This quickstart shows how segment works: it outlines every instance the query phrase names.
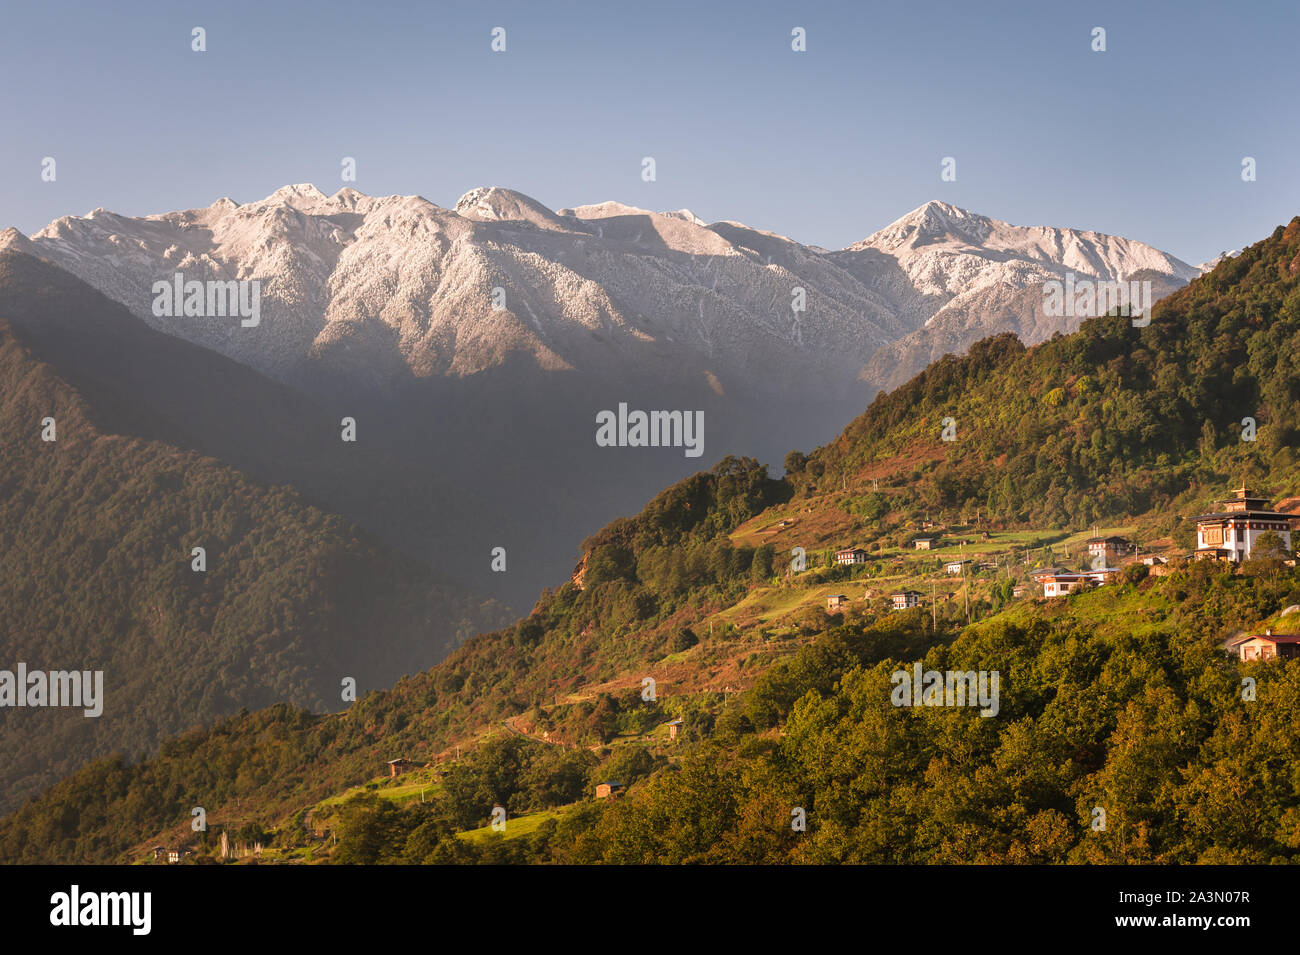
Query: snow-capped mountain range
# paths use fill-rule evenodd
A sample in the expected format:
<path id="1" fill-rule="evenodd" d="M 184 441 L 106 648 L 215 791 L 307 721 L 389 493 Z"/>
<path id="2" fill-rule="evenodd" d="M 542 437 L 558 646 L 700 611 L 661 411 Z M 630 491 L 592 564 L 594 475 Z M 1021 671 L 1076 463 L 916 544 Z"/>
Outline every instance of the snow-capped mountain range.
<path id="1" fill-rule="evenodd" d="M 105 316 L 93 305 L 44 331 L 90 375 L 107 389 L 118 379 L 139 379 L 131 398 L 174 439 L 225 458 L 274 483 L 287 482 L 454 578 L 520 608 L 571 569 L 577 542 L 618 516 L 633 513 L 660 489 L 732 453 L 777 465 L 792 448 L 808 450 L 835 437 L 881 388 L 900 385 L 932 360 L 1006 330 L 1032 343 L 1077 326 L 1079 319 L 1043 316 L 1043 282 L 1056 278 L 1151 279 L 1158 297 L 1196 277 L 1198 270 L 1141 242 L 1092 232 L 1013 226 L 939 202 L 929 202 L 845 250 L 829 251 L 734 222 L 707 223 L 688 210 L 654 212 L 614 202 L 555 210 L 508 188 L 473 189 L 448 210 L 417 196 L 372 197 L 347 188 L 328 197 L 311 185 L 293 185 L 253 203 L 221 199 L 204 208 L 131 219 L 105 211 L 58 219 L 29 239 L 13 229 L 0 233 L 0 248 L 43 258 L 125 307 L 129 315 Z M 625 403 L 629 408 L 703 411 L 704 454 L 686 458 L 680 448 L 604 448 L 595 443 L 596 415 Z M 249 327 L 237 317 L 154 314 L 155 282 L 169 286 L 178 272 L 187 280 L 256 280 L 260 288 L 260 321 Z M 202 408 L 173 397 L 190 382 L 145 365 L 168 360 L 158 332 L 202 346 L 246 367 L 242 376 L 209 368 L 183 349 Z M 141 345 L 78 351 L 77 339 L 114 342 L 131 316 L 146 324 L 127 337 Z M 510 573 L 490 573 L 485 561 L 464 558 L 499 545 L 510 549 Z M 344 445 L 336 436 L 343 415 L 360 422 L 360 445 Z M 246 424 L 260 401 L 272 405 L 264 428 Z M 265 375 L 307 402 L 277 398 Z M 77 333 L 76 321 L 97 323 L 93 332 Z"/>
<path id="2" fill-rule="evenodd" d="M 735 222 L 706 223 L 689 211 L 655 212 L 611 202 L 553 211 L 521 193 L 498 187 L 473 189 L 448 210 L 417 196 L 370 197 L 347 187 L 330 196 L 306 184 L 283 187 L 262 200 L 240 204 L 225 197 L 204 208 L 131 219 L 103 210 L 57 220 L 27 240 L 12 230 L 0 236 L 0 245 L 19 244 L 75 274 L 160 330 L 211 348 L 283 381 L 307 384 L 324 376 L 371 388 L 428 377 L 461 378 L 523 359 L 541 373 L 568 370 L 604 375 L 687 376 L 714 389 L 819 390 L 856 398 L 913 373 L 940 349 L 960 351 L 990 331 L 984 316 L 1047 280 L 1066 276 L 1122 281 L 1140 273 L 1177 288 L 1201 271 L 1138 240 L 1068 229 L 1014 226 L 933 200 L 846 249 L 831 252 Z M 229 319 L 155 316 L 153 285 L 179 272 L 190 279 L 258 279 L 261 286 L 261 322 L 251 329 Z M 1030 343 L 1060 329 L 1042 318 L 1009 322 Z"/>

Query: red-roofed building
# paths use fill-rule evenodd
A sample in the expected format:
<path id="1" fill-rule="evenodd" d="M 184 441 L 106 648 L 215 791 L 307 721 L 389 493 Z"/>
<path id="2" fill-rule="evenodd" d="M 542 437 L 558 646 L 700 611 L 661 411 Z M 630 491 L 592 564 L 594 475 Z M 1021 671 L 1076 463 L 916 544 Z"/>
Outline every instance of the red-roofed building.
<path id="1" fill-rule="evenodd" d="M 1242 661 L 1255 660 L 1267 661 L 1279 659 L 1291 659 L 1300 658 L 1300 634 L 1274 634 L 1271 630 L 1262 635 L 1255 635 L 1237 643 L 1235 647 Z"/>

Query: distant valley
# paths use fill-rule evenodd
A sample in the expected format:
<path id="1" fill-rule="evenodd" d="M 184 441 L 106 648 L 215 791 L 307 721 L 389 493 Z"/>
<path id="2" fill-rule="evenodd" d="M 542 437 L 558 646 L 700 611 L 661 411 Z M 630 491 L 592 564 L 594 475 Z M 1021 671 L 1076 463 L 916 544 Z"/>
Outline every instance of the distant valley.
<path id="1" fill-rule="evenodd" d="M 1071 274 L 1107 281 L 1149 278 L 1159 298 L 1201 271 L 1138 241 L 1071 229 L 1018 227 L 932 201 L 842 251 L 831 252 L 733 222 L 705 223 L 687 210 L 661 213 L 610 202 L 553 211 L 523 194 L 497 187 L 470 190 L 449 210 L 416 196 L 371 197 L 347 188 L 330 197 L 306 184 L 284 187 L 259 202 L 218 201 L 206 208 L 131 219 L 102 210 L 57 220 L 28 239 L 12 230 L 0 236 L 0 246 L 42 257 L 98 289 L 156 331 L 216 352 L 301 394 L 320 409 L 311 426 L 326 434 L 347 417 L 357 422 L 356 452 L 383 456 L 391 467 L 378 494 L 368 480 L 302 483 L 269 460 L 266 473 L 304 488 L 314 500 L 364 525 L 462 585 L 526 610 L 539 590 L 572 566 L 581 538 L 700 466 L 678 453 L 597 447 L 595 415 L 624 401 L 634 408 L 700 410 L 705 421 L 702 463 L 742 453 L 778 466 L 786 451 L 827 441 L 883 387 L 895 387 L 942 354 L 959 353 L 989 334 L 1011 330 L 1029 344 L 1075 329 L 1080 320 L 1043 315 L 1041 283 Z M 254 328 L 233 317 L 155 315 L 153 286 L 179 273 L 189 280 L 260 282 L 261 318 Z M 505 574 L 492 570 L 488 555 L 499 546 L 509 555 Z M 236 461 L 254 456 L 232 440 L 227 446 Z"/>

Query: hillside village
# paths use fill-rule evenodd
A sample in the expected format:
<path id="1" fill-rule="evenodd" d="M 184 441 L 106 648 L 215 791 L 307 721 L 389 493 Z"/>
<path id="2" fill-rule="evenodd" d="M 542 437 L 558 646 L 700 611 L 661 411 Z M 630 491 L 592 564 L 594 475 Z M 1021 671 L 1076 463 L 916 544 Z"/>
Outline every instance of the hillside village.
<path id="1" fill-rule="evenodd" d="M 311 838 L 288 848 L 258 826 L 224 830 L 206 847 L 191 835 L 144 850 L 137 861 L 173 864 L 191 862 L 308 862 L 329 860 L 344 806 L 352 799 L 370 797 L 398 806 L 434 801 L 442 796 L 446 779 L 464 765 L 464 753 L 492 739 L 534 740 L 566 752 L 590 752 L 597 758 L 578 802 L 507 818 L 505 806 L 493 805 L 493 822 L 461 832 L 459 837 L 479 847 L 532 836 L 566 818 L 578 819 L 577 807 L 622 798 L 628 785 L 610 774 L 637 752 L 672 766 L 702 737 L 689 726 L 697 700 L 733 695 L 752 686 L 759 675 L 813 639 L 806 634 L 847 616 L 862 621 L 911 611 L 936 628 L 943 619 L 960 626 L 1023 602 L 1043 605 L 1075 599 L 1092 590 L 1176 574 L 1203 560 L 1224 568 L 1265 557 L 1292 568 L 1291 532 L 1300 520 L 1300 498 L 1285 498 L 1276 509 L 1256 492 L 1241 486 L 1216 503 L 1217 510 L 1194 517 L 1197 546 L 1190 551 L 1158 538 L 1138 545 L 1132 527 L 1093 528 L 1086 532 L 1006 531 L 968 524 L 919 521 L 916 535 L 906 521 L 891 541 L 880 540 L 872 546 L 822 547 L 807 551 L 768 584 L 754 586 L 745 599 L 692 625 L 709 636 L 703 646 L 695 635 L 654 670 L 659 687 L 675 699 L 650 708 L 636 724 L 623 723 L 607 742 L 580 742 L 564 715 L 609 692 L 635 695 L 645 680 L 630 674 L 556 698 L 553 705 L 485 728 L 459 745 L 418 760 L 401 755 L 384 761 L 376 777 L 323 800 L 294 817 Z M 1244 663 L 1300 658 L 1300 605 L 1291 605 L 1273 621 L 1296 631 L 1235 632 L 1221 648 Z M 738 527 L 731 537 L 738 542 L 779 539 L 781 546 L 799 535 L 800 516 L 782 516 L 778 508 Z M 579 565 L 573 583 L 582 585 L 584 567 Z"/>
<path id="2" fill-rule="evenodd" d="M 732 537 L 738 544 L 765 541 L 784 549 L 788 543 L 794 558 L 781 584 L 809 591 L 813 596 L 799 604 L 824 600 L 827 612 L 904 610 L 961 601 L 969 617 L 969 603 L 992 610 L 1014 599 L 1062 598 L 1104 585 L 1127 572 L 1130 579 L 1162 575 L 1191 561 L 1210 560 L 1238 563 L 1260 555 L 1258 544 L 1289 566 L 1296 566 L 1291 551 L 1291 532 L 1300 525 L 1300 497 L 1286 498 L 1275 511 L 1268 500 L 1242 486 L 1217 503 L 1218 511 L 1195 517 L 1196 549 L 1179 548 L 1169 538 L 1146 540 L 1139 546 L 1131 528 L 1093 528 L 1088 534 L 1048 529 L 1040 531 L 1001 531 L 979 522 L 949 525 L 923 520 L 912 537 L 912 522 L 905 522 L 893 537 L 879 536 L 869 549 L 858 544 L 810 550 L 795 542 L 812 536 L 820 546 L 830 535 L 820 527 L 801 534 L 798 515 L 740 528 Z M 815 508 L 805 505 L 803 512 L 810 515 Z"/>

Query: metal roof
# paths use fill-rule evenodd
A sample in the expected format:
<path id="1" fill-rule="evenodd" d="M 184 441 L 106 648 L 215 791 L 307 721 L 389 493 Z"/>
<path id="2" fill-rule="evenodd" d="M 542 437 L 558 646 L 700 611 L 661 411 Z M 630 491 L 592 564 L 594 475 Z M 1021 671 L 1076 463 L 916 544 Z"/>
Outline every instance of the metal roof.
<path id="1" fill-rule="evenodd" d="M 1231 519 L 1249 519 L 1253 518 L 1289 521 L 1294 515 L 1282 512 L 1262 510 L 1241 510 L 1211 513 L 1200 515 L 1193 519 L 1197 522 Z"/>
<path id="2" fill-rule="evenodd" d="M 1238 646 L 1242 643 L 1252 640 L 1261 640 L 1269 642 L 1285 644 L 1293 644 L 1300 643 L 1300 634 L 1253 634 L 1235 643 L 1234 646 Z"/>

